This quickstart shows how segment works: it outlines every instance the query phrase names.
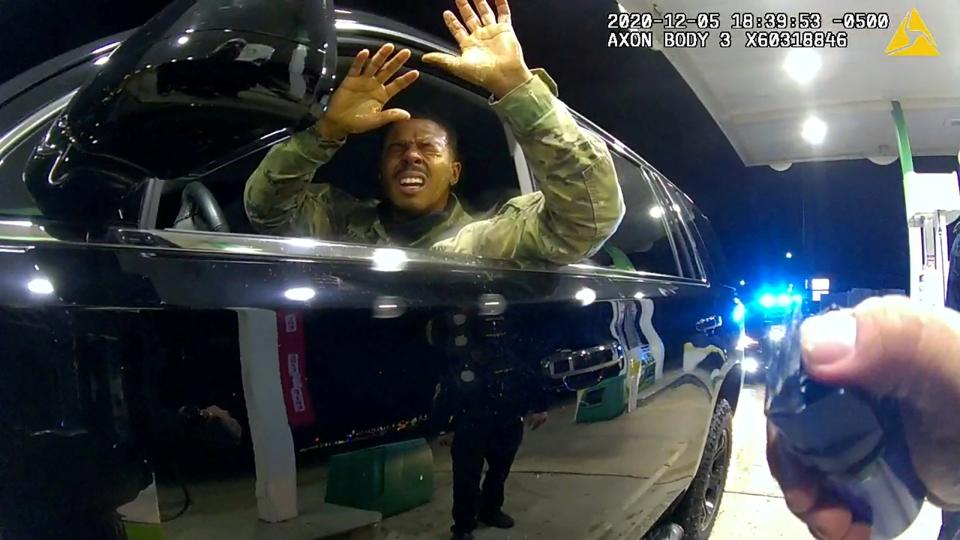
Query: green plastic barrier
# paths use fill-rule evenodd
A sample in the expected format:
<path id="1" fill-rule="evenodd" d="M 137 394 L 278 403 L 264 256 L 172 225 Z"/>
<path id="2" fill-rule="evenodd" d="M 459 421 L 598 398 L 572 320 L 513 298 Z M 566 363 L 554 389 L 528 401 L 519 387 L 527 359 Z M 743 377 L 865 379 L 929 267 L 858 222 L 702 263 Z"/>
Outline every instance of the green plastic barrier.
<path id="1" fill-rule="evenodd" d="M 414 508 L 430 501 L 433 493 L 433 454 L 425 439 L 415 439 L 336 455 L 331 458 L 325 499 L 328 503 L 380 512 L 385 518 Z"/>

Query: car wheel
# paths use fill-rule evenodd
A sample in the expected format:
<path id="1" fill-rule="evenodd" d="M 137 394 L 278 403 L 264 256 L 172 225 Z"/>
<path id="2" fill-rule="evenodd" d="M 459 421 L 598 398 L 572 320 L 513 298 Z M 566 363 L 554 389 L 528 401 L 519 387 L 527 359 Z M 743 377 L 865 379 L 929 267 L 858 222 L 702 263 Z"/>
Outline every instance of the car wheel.
<path id="1" fill-rule="evenodd" d="M 717 404 L 711 422 L 710 429 L 699 468 L 690 486 L 675 511 L 672 521 L 682 526 L 684 530 L 684 540 L 704 540 L 709 538 L 719 510 L 732 453 L 732 408 L 726 399 L 721 398 Z"/>

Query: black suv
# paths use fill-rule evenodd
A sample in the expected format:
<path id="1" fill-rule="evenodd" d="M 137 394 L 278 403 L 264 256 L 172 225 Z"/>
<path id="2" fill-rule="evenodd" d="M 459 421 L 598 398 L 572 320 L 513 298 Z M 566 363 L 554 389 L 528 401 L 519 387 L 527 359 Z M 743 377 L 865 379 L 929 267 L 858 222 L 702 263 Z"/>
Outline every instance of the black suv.
<path id="1" fill-rule="evenodd" d="M 434 110 L 459 129 L 465 171 L 457 195 L 474 214 L 484 215 L 512 196 L 538 189 L 520 149 L 488 106 L 487 95 L 416 62 L 421 53 L 451 50 L 445 42 L 379 16 L 333 9 L 329 0 L 277 2 L 177 1 L 143 27 L 52 59 L 0 88 L 0 538 L 142 538 L 161 527 L 166 538 L 320 538 L 360 532 L 392 538 L 442 537 L 450 524 L 451 478 L 449 450 L 439 443 L 438 396 L 468 391 L 480 362 L 510 400 L 534 395 L 550 415 L 545 426 L 526 435 L 506 484 L 506 506 L 523 538 L 674 537 L 680 524 L 689 538 L 707 538 L 718 511 L 731 453 L 731 420 L 742 384 L 733 288 L 726 286 L 710 225 L 689 198 L 635 153 L 580 115 L 582 126 L 608 141 L 628 211 L 617 232 L 597 255 L 578 264 L 552 268 L 423 251 L 254 234 L 242 208 L 243 183 L 269 148 L 313 120 L 356 51 L 389 42 L 414 50 L 414 65 L 424 73 L 399 104 Z M 379 139 L 373 135 L 355 137 L 320 173 L 358 196 L 374 194 Z"/>

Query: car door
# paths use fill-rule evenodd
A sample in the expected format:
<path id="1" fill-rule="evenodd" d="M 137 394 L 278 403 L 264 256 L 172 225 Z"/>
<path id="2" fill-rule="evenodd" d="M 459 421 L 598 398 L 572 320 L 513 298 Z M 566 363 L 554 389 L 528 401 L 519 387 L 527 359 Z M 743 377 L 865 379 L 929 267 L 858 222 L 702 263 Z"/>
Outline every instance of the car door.
<path id="1" fill-rule="evenodd" d="M 0 475 L 7 486 L 3 522 L 96 532 L 113 528 L 112 513 L 119 505 L 128 530 L 159 523 L 169 537 L 235 538 L 260 532 L 291 538 L 325 537 L 364 528 L 411 539 L 446 532 L 453 488 L 450 454 L 433 436 L 439 429 L 438 400 L 455 385 L 468 386 L 482 369 L 532 413 L 544 407 L 551 417 L 543 428 L 526 433 L 507 484 L 508 510 L 518 518 L 518 534 L 535 538 L 592 537 L 645 532 L 684 489 L 697 465 L 712 401 L 703 359 L 687 365 L 686 343 L 699 344 L 701 276 L 681 264 L 678 233 L 663 210 L 668 205 L 634 157 L 617 154 L 617 169 L 624 184 L 648 191 L 633 203 L 634 213 L 651 221 L 636 246 L 615 236 L 606 261 L 560 268 L 519 268 L 516 264 L 389 248 L 304 239 L 178 230 L 163 222 L 165 198 L 177 201 L 181 179 L 155 179 L 114 200 L 97 227 L 57 215 L 58 205 L 0 204 L 20 209 L 0 221 L 0 301 L 4 337 L 0 354 L 5 366 Z M 344 24 L 376 39 L 382 22 L 354 12 Z M 223 169 L 205 166 L 206 173 L 185 179 L 206 181 L 218 197 L 244 177 L 220 184 L 210 176 Z M 489 146 L 484 165 L 499 159 L 523 164 L 506 144 Z M 23 129 L 41 133 L 50 117 L 39 114 Z M 78 201 L 89 201 L 101 191 L 80 191 Z M 19 180 L 16 162 L 7 156 L 5 164 Z M 398 39 L 396 27 L 381 32 Z M 525 184 L 523 167 L 513 173 Z M 424 48 L 424 37 L 409 40 Z"/>

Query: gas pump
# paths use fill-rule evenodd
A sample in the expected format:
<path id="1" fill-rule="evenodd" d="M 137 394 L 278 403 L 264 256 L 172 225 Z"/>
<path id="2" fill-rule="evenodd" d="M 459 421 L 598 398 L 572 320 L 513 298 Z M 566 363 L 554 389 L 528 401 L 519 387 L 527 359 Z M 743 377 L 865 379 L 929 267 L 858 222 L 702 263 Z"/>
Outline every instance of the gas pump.
<path id="1" fill-rule="evenodd" d="M 910 270 L 910 296 L 928 306 L 943 306 L 949 269 L 949 246 L 947 238 L 947 226 L 960 215 L 960 189 L 956 172 L 944 173 L 918 173 L 911 171 L 904 178 L 909 238 Z"/>
<path id="2" fill-rule="evenodd" d="M 947 238 L 947 226 L 960 215 L 960 190 L 956 171 L 945 173 L 918 173 L 914 171 L 907 126 L 900 103 L 895 101 L 892 105 L 892 113 L 897 132 L 900 160 L 903 173 L 904 191 L 908 231 L 910 270 L 910 296 L 928 306 L 944 306 L 947 280 L 949 275 L 949 246 Z"/>

